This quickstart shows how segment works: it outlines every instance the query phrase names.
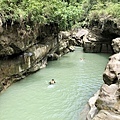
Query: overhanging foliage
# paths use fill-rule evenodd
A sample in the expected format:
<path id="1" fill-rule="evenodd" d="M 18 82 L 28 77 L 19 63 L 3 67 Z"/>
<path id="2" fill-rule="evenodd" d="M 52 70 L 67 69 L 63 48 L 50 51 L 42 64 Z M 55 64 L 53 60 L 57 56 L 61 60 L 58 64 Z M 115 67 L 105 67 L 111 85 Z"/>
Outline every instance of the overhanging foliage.
<path id="1" fill-rule="evenodd" d="M 59 29 L 59 30 L 63 30 L 70 29 L 73 25 L 78 23 L 80 22 L 84 22 L 86 17 L 90 16 L 89 17 L 89 19 L 95 19 L 93 18 L 102 14 L 111 15 L 114 17 L 119 18 L 120 18 L 120 4 L 119 0 L 0 0 L 0 17 L 3 23 L 4 24 L 8 24 L 12 25 L 16 23 L 23 24 L 26 26 L 28 25 L 29 26 L 36 24 L 43 25 L 43 24 L 47 24 L 48 25 L 52 23 L 58 25 Z"/>

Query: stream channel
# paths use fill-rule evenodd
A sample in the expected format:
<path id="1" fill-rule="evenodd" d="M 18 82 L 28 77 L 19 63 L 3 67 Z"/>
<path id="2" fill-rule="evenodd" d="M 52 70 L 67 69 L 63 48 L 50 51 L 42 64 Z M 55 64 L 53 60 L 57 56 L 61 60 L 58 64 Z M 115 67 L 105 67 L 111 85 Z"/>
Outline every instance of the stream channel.
<path id="1" fill-rule="evenodd" d="M 83 53 L 83 52 L 82 48 L 78 47 L 76 47 L 75 51 L 67 54 L 61 57 L 59 60 L 55 61 L 49 61 L 46 68 L 42 69 L 39 71 L 31 75 L 20 81 L 15 83 L 11 86 L 4 92 L 1 94 L 0 99 L 0 120 L 83 120 L 80 115 L 90 97 L 92 97 L 94 93 L 98 92 L 97 91 L 103 83 L 102 76 L 105 67 L 108 61 L 108 56 L 109 58 L 110 54 L 104 53 Z M 54 85 L 50 85 L 48 84 L 51 79 L 55 79 L 56 83 Z M 83 57 L 83 60 L 79 59 Z"/>

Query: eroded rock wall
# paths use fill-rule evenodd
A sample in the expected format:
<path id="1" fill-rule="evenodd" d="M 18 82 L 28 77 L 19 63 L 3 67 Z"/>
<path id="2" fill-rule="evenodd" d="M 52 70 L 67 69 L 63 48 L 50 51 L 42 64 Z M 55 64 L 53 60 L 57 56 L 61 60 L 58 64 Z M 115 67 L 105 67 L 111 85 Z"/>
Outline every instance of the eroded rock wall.
<path id="1" fill-rule="evenodd" d="M 95 102 L 94 102 L 93 106 L 91 106 L 91 109 L 93 109 L 93 107 L 94 105 L 95 109 L 93 112 L 92 110 L 92 114 L 94 113 L 94 117 L 93 115 L 90 119 L 90 116 L 88 120 L 105 120 L 103 119 L 108 120 L 120 120 L 120 53 L 116 53 L 118 54 L 115 54 L 109 57 L 109 61 L 108 64 L 107 64 L 104 72 L 103 75 L 104 84 L 101 86 L 99 94 L 97 94 L 96 98 L 98 99 L 93 98 Z M 91 115 L 90 111 L 88 115 L 91 116 Z M 90 100 L 89 102 L 89 106 L 91 104 Z M 96 108 L 98 111 L 96 114 Z"/>
<path id="2" fill-rule="evenodd" d="M 95 27 L 91 28 L 93 33 L 93 34 L 97 33 L 103 42 L 101 43 L 109 42 L 110 47 L 112 47 L 113 55 L 109 57 L 109 60 L 105 68 L 105 70 L 103 74 L 103 79 L 104 83 L 101 87 L 98 94 L 94 94 L 96 95 L 91 98 L 92 99 L 94 100 L 94 103 L 89 100 L 88 105 L 89 103 L 90 108 L 90 112 L 89 110 L 87 117 L 87 120 L 120 120 L 120 24 L 119 20 L 112 19 L 109 16 L 105 18 L 101 18 L 97 21 L 96 22 L 93 20 L 92 24 L 95 24 L 92 26 L 96 26 L 96 29 Z M 92 105 L 91 107 L 91 103 L 93 103 Z"/>
<path id="3" fill-rule="evenodd" d="M 71 51 L 74 51 L 74 48 L 71 43 L 69 37 L 69 32 L 67 33 L 63 33 L 59 34 L 62 36 L 66 36 L 65 38 L 63 37 L 61 39 L 57 39 L 59 38 L 58 34 L 56 34 L 56 28 L 50 25 L 49 27 L 48 25 L 42 26 L 36 26 L 32 27 L 28 26 L 27 27 L 25 26 L 21 28 L 20 26 L 16 24 L 17 25 L 11 26 L 1 26 L 0 29 L 0 91 L 2 91 L 12 84 L 14 82 L 22 79 L 28 75 L 41 69 L 47 66 L 48 60 L 55 60 L 59 58 L 61 56 Z"/>
<path id="4" fill-rule="evenodd" d="M 89 22 L 89 27 L 88 25 L 89 30 L 88 34 L 83 37 L 83 48 L 84 52 L 88 52 L 89 54 L 89 52 L 96 53 L 102 52 L 113 53 L 113 49 L 111 45 L 113 39 L 114 39 L 120 36 L 120 21 L 115 19 L 110 16 L 106 17 L 104 16 L 100 16 L 100 18 L 96 20 L 96 19 Z"/>
<path id="5" fill-rule="evenodd" d="M 120 37 L 116 38 L 112 40 L 112 45 L 114 53 L 119 53 L 120 51 Z"/>

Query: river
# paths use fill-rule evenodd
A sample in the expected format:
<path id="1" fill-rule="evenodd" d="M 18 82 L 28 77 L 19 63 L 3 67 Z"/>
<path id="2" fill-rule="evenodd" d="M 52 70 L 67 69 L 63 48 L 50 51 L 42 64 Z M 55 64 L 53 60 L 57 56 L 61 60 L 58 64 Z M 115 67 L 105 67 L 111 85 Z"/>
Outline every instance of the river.
<path id="1" fill-rule="evenodd" d="M 60 58 L 60 59 L 56 61 L 52 61 L 48 62 L 48 64 L 46 68 L 42 69 L 39 71 L 14 84 L 8 88 L 5 92 L 1 94 L 0 99 L 0 120 L 82 120 L 84 119 L 80 118 L 80 113 L 81 113 L 90 97 L 99 89 L 103 82 L 102 77 L 103 72 L 106 65 L 108 61 L 108 56 L 109 58 L 110 54 L 102 53 L 83 53 L 82 48 L 76 47 L 75 51 L 67 54 Z M 55 85 L 48 85 L 48 83 L 51 79 L 55 79 L 56 82 Z M 83 60 L 79 59 L 83 57 Z"/>

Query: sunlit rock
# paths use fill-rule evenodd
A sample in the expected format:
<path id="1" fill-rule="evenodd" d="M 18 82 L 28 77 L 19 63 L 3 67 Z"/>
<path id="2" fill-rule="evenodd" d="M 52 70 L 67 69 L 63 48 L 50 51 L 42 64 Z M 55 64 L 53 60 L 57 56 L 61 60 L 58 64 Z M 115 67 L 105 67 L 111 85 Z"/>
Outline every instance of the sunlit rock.
<path id="1" fill-rule="evenodd" d="M 120 80 L 120 53 L 119 53 L 112 55 L 109 59 L 109 61 L 107 65 L 103 74 L 103 79 L 105 83 L 109 85 L 112 84 L 116 83 L 119 84 Z"/>
<path id="2" fill-rule="evenodd" d="M 112 46 L 115 53 L 119 53 L 120 51 L 120 37 L 113 39 L 112 42 Z"/>
<path id="3" fill-rule="evenodd" d="M 103 84 L 103 85 L 100 89 L 100 90 L 99 96 L 95 104 L 97 106 L 98 110 L 103 110 L 101 109 L 106 110 L 108 110 L 114 112 L 115 112 L 115 111 L 119 113 L 120 111 L 120 110 L 117 110 L 115 106 L 115 105 L 118 101 L 118 98 L 116 94 L 118 89 L 119 89 L 118 85 L 114 84 L 111 84 L 109 87 L 107 84 Z"/>
<path id="4" fill-rule="evenodd" d="M 120 115 L 119 114 L 115 114 L 115 113 L 104 110 L 102 110 L 94 117 L 95 118 L 91 120 L 120 120 Z"/>
<path id="5" fill-rule="evenodd" d="M 87 115 L 87 118 L 85 119 L 90 120 L 97 114 L 98 110 L 96 106 L 95 107 L 95 103 L 98 98 L 100 91 L 98 90 L 94 95 L 94 96 L 89 99 L 88 103 L 89 107 L 89 111 Z"/>
<path id="6" fill-rule="evenodd" d="M 68 39 L 70 37 L 71 33 L 67 31 L 60 31 L 59 35 L 60 39 Z"/>
<path id="7" fill-rule="evenodd" d="M 76 29 L 78 30 L 74 30 L 72 33 L 71 37 L 74 39 L 75 39 L 75 45 L 79 46 L 83 46 L 83 37 L 87 35 L 89 32 L 89 30 L 87 29 Z"/>
<path id="8" fill-rule="evenodd" d="M 7 88 L 8 87 L 14 82 L 20 80 L 24 78 L 28 75 L 37 71 L 45 67 L 46 67 L 48 60 L 50 60 L 49 58 L 51 57 L 51 60 L 57 60 L 60 57 L 65 54 L 69 52 L 73 52 L 74 50 L 74 45 L 73 47 L 74 41 L 75 40 L 70 39 L 71 33 L 69 32 L 60 32 L 61 37 L 56 35 L 56 33 L 54 33 L 54 29 L 52 32 L 51 30 L 51 26 L 45 26 L 39 27 L 41 26 L 36 26 L 35 28 L 31 29 L 30 25 L 28 30 L 26 27 L 20 28 L 15 24 L 12 26 L 7 26 L 7 28 L 5 28 L 5 26 L 0 27 L 0 64 L 0 91 Z"/>

